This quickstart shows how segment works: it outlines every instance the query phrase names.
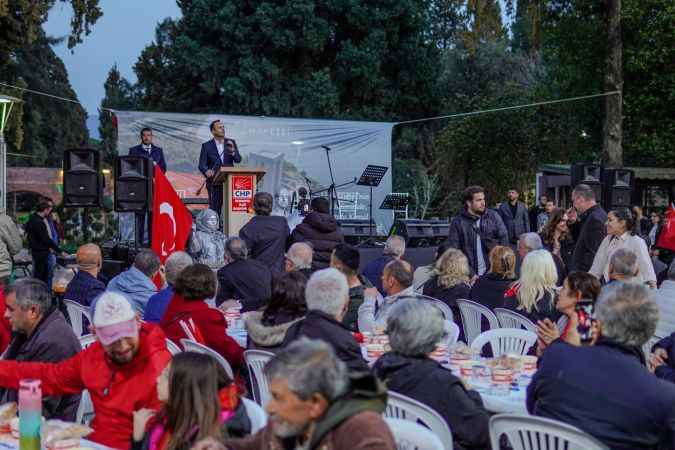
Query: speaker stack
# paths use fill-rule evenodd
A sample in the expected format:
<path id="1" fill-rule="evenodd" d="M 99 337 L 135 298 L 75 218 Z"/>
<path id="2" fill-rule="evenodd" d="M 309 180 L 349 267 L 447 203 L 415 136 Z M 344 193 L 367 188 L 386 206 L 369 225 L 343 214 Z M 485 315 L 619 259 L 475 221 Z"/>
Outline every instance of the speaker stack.
<path id="1" fill-rule="evenodd" d="M 631 207 L 632 201 L 631 201 L 635 178 L 634 171 L 626 169 L 605 169 L 603 173 L 603 182 L 604 202 L 605 209 L 609 210 L 618 207 Z"/>
<path id="2" fill-rule="evenodd" d="M 117 212 L 146 212 L 151 210 L 152 188 L 152 171 L 153 167 L 151 159 L 140 156 L 120 156 L 116 158 L 115 167 L 114 207 Z"/>
<path id="3" fill-rule="evenodd" d="M 434 247 L 439 245 L 448 238 L 449 230 L 449 222 L 446 220 L 427 220 L 408 219 L 404 220 L 397 220 L 390 230 L 389 235 L 398 235 L 403 237 L 406 241 L 406 248 L 427 247 Z"/>
<path id="4" fill-rule="evenodd" d="M 342 219 L 337 222 L 342 230 L 345 239 L 345 243 L 355 246 L 363 247 L 366 246 L 377 247 L 376 242 L 381 242 L 386 238 L 377 235 L 376 225 L 367 219 Z"/>
<path id="5" fill-rule="evenodd" d="M 599 203 L 603 201 L 603 169 L 601 165 L 592 163 L 576 163 L 572 165 L 571 172 L 571 186 L 573 190 L 578 184 L 585 184 L 591 187 L 595 194 L 596 200 Z"/>
<path id="6" fill-rule="evenodd" d="M 63 207 L 100 207 L 102 203 L 103 179 L 100 166 L 100 154 L 97 150 L 89 149 L 72 149 L 64 151 L 63 170 Z"/>

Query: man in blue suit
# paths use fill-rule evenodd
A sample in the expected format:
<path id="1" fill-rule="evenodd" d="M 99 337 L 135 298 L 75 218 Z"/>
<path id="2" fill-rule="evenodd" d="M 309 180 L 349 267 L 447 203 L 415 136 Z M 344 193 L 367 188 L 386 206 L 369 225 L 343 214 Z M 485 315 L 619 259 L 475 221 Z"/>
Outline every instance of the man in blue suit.
<path id="1" fill-rule="evenodd" d="M 155 164 L 159 166 L 163 173 L 166 173 L 167 168 L 163 152 L 163 149 L 152 144 L 153 135 L 151 129 L 146 127 L 141 130 L 141 144 L 129 149 L 129 156 L 141 156 L 152 159 Z"/>
<path id="2" fill-rule="evenodd" d="M 219 120 L 215 120 L 210 125 L 210 130 L 214 138 L 202 144 L 198 168 L 202 174 L 206 177 L 206 186 L 209 197 L 209 208 L 221 215 L 223 198 L 223 184 L 213 185 L 213 176 L 218 173 L 221 167 L 231 167 L 236 163 L 240 163 L 242 159 L 236 143 L 233 139 L 225 138 L 224 124 Z"/>

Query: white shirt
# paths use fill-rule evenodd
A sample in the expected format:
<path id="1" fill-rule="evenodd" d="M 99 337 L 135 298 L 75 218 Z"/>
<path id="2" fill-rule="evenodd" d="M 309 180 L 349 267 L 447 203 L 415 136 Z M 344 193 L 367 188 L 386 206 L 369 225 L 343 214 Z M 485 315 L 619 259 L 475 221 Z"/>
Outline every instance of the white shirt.
<path id="1" fill-rule="evenodd" d="M 149 154 L 147 155 L 150 155 L 152 150 L 152 145 L 143 145 L 143 149 Z"/>
<path id="2" fill-rule="evenodd" d="M 618 249 L 624 248 L 631 251 L 636 254 L 638 263 L 639 272 L 637 278 L 644 282 L 652 281 L 656 282 L 656 276 L 646 243 L 641 237 L 632 235 L 626 231 L 622 236 L 618 237 L 611 235 L 607 235 L 602 242 L 594 258 L 592 266 L 588 272 L 600 279 L 604 275 L 605 279 L 609 281 L 609 263 L 612 256 Z"/>
<path id="3" fill-rule="evenodd" d="M 224 140 L 220 142 L 216 139 L 214 139 L 217 149 L 221 162 L 223 162 L 223 156 L 225 148 L 225 142 Z"/>

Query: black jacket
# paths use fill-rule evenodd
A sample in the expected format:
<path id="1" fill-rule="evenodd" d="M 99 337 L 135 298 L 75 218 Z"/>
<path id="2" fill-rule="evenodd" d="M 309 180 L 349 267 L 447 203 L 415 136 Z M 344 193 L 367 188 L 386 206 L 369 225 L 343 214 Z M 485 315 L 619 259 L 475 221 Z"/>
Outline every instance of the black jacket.
<path id="1" fill-rule="evenodd" d="M 479 218 L 475 216 L 470 215 L 466 210 L 452 219 L 449 229 L 448 243 L 450 247 L 458 249 L 464 252 L 474 273 L 478 273 L 478 264 L 476 242 L 476 235 L 479 234 L 481 238 L 484 260 L 487 268 L 489 265 L 488 255 L 490 250 L 497 245 L 508 245 L 508 234 L 505 226 L 499 214 L 492 210 L 486 209 L 485 213 L 480 218 L 480 230 L 477 229 L 476 224 Z"/>
<path id="2" fill-rule="evenodd" d="M 515 218 L 512 212 L 508 201 L 499 204 L 498 212 L 502 219 L 507 230 L 509 239 L 511 243 L 516 244 L 520 236 L 525 233 L 530 231 L 530 224 L 528 215 L 528 211 L 524 203 L 520 202 L 516 202 L 516 211 Z"/>
<path id="3" fill-rule="evenodd" d="M 286 247 L 290 232 L 287 221 L 284 217 L 276 216 L 255 216 L 239 231 L 239 237 L 245 241 L 248 248 L 250 257 L 262 263 L 270 269 L 273 274 L 280 274 L 284 272 L 284 259 Z"/>
<path id="4" fill-rule="evenodd" d="M 339 227 L 335 218 L 329 214 L 321 213 L 313 211 L 304 218 L 303 222 L 296 226 L 291 237 L 292 242 L 306 242 L 312 245 L 314 253 L 313 252 L 312 270 L 318 270 L 326 268 L 330 265 L 330 259 L 333 249 L 339 244 L 344 242 L 343 232 Z"/>
<path id="5" fill-rule="evenodd" d="M 358 331 L 358 309 L 363 304 L 365 289 L 374 287 L 364 275 L 359 275 L 360 285 L 353 287 L 349 289 L 349 298 L 350 298 L 347 312 L 342 320 L 342 324 L 346 326 L 349 330 L 354 332 Z"/>
<path id="6" fill-rule="evenodd" d="M 614 450 L 656 449 L 659 441 L 667 441 L 663 448 L 673 449 L 672 433 L 675 428 L 675 386 L 653 376 L 641 362 L 641 351 L 637 348 L 628 348 L 601 338 L 594 346 L 575 347 L 559 340 L 552 343 L 544 352 L 539 362 L 539 366 L 527 390 L 527 409 L 532 414 L 561 421 L 577 427 L 598 439 Z"/>
<path id="7" fill-rule="evenodd" d="M 575 246 L 568 269 L 569 272 L 576 271 L 582 271 L 587 272 L 591 267 L 596 253 L 601 243 L 606 235 L 606 229 L 607 213 L 600 205 L 596 205 L 588 210 L 580 216 L 580 220 L 576 223 L 570 226 L 570 230 L 574 239 Z"/>
<path id="8" fill-rule="evenodd" d="M 373 366 L 373 370 L 378 377 L 385 381 L 388 389 L 414 399 L 430 407 L 443 417 L 448 424 L 453 436 L 453 445 L 455 449 L 489 449 L 488 413 L 484 407 L 480 396 L 477 392 L 466 389 L 461 381 L 448 370 L 435 361 L 425 357 L 409 357 L 391 352 L 382 356 Z"/>
<path id="9" fill-rule="evenodd" d="M 470 295 L 470 299 L 485 306 L 490 309 L 499 308 L 503 307 L 505 298 L 504 294 L 516 280 L 515 278 L 504 278 L 496 274 L 489 272 L 478 278 L 471 289 Z"/>
<path id="10" fill-rule="evenodd" d="M 338 358 L 346 363 L 350 371 L 357 372 L 369 371 L 369 367 L 363 358 L 360 347 L 351 332 L 343 325 L 327 314 L 316 310 L 309 310 L 304 319 L 296 323 L 287 330 L 282 347 L 286 347 L 292 342 L 303 336 L 312 339 L 319 339 L 324 341 L 331 345 L 335 351 Z"/>
<path id="11" fill-rule="evenodd" d="M 527 318 L 535 324 L 540 320 L 547 318 L 555 323 L 560 317 L 561 313 L 555 309 L 555 302 L 551 300 L 551 293 L 545 292 L 543 296 L 536 301 L 537 309 L 533 308 L 530 312 L 517 308 L 519 307 L 519 301 L 516 295 L 505 297 L 503 307 L 504 308 L 511 310 Z"/>
<path id="12" fill-rule="evenodd" d="M 53 307 L 47 312 L 30 337 L 15 333 L 11 342 L 3 357 L 4 360 L 12 360 L 22 362 L 41 362 L 58 363 L 70 358 L 80 352 L 81 348 L 78 338 L 59 310 Z M 48 419 L 59 419 L 71 422 L 75 420 L 80 399 L 80 395 L 73 395 L 69 396 L 52 396 L 43 398 L 43 416 Z M 13 402 L 18 401 L 18 394 L 16 390 L 10 389 L 0 389 L 0 403 Z"/>
<path id="13" fill-rule="evenodd" d="M 432 297 L 441 301 L 451 308 L 453 315 L 454 322 L 459 326 L 460 332 L 459 339 L 461 340 L 465 338 L 461 318 L 461 314 L 457 303 L 457 299 L 468 299 L 470 296 L 470 286 L 464 283 L 461 283 L 450 288 L 444 288 L 439 286 L 436 277 L 433 277 L 423 285 L 423 294 Z"/>
<path id="14" fill-rule="evenodd" d="M 271 295 L 271 288 L 272 276 L 270 270 L 263 264 L 255 260 L 249 259 L 235 261 L 219 269 L 217 273 L 219 287 L 216 302 L 219 305 L 223 302 L 230 299 L 236 299 L 241 301 L 242 305 L 242 312 L 258 309 L 268 301 Z"/>
<path id="15" fill-rule="evenodd" d="M 60 249 L 56 243 L 50 238 L 44 218 L 36 213 L 32 213 L 24 227 L 28 239 L 29 247 L 33 253 L 46 253 L 51 249 L 60 253 Z"/>

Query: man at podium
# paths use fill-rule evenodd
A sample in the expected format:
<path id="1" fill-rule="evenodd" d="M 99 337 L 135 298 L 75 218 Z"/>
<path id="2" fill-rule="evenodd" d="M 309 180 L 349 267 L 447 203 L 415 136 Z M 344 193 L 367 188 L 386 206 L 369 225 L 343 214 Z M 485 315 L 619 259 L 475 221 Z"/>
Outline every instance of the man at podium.
<path id="1" fill-rule="evenodd" d="M 213 182 L 214 175 L 218 173 L 221 167 L 232 167 L 236 163 L 240 163 L 242 159 L 235 141 L 225 137 L 225 132 L 223 123 L 219 119 L 210 123 L 210 130 L 214 138 L 202 144 L 198 168 L 202 174 L 206 177 L 206 186 L 209 198 L 209 208 L 215 211 L 221 216 L 222 214 L 223 190 L 222 184 L 214 185 Z"/>

